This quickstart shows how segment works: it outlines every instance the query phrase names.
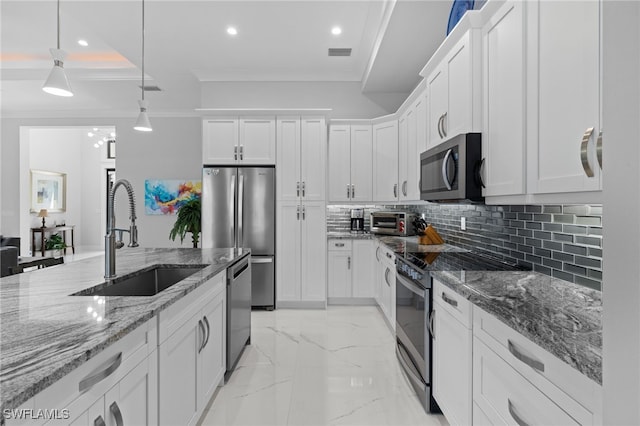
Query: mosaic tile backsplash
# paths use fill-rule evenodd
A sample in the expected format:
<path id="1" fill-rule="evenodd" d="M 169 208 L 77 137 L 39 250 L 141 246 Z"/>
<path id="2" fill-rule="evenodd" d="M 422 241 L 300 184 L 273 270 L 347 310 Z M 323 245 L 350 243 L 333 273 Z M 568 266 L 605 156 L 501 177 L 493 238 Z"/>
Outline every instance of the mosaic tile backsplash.
<path id="1" fill-rule="evenodd" d="M 424 204 L 422 205 L 392 206 L 364 205 L 360 206 L 335 205 L 327 207 L 327 231 L 339 231 L 350 230 L 350 208 L 365 208 L 365 228 L 369 228 L 369 212 L 379 210 L 392 210 L 409 211 L 424 215 L 427 221 L 433 225 L 447 243 L 479 251 L 551 276 L 599 290 L 602 290 L 602 205 L 513 205 L 497 206 L 454 204 Z M 462 216 L 466 218 L 466 231 L 461 231 L 460 225 Z"/>

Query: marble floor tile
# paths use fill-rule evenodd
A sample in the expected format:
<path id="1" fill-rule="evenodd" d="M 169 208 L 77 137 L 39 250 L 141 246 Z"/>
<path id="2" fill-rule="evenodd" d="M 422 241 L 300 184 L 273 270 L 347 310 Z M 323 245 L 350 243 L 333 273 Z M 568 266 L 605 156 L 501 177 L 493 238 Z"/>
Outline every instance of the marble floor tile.
<path id="1" fill-rule="evenodd" d="M 205 426 L 240 425 L 289 425 L 293 426 L 314 425 L 448 425 L 443 415 L 427 415 L 401 370 L 395 356 L 394 339 L 377 308 L 368 306 L 339 306 L 321 310 L 296 310 L 252 311 L 252 344 L 246 348 L 228 383 L 219 390 L 202 422 Z"/>

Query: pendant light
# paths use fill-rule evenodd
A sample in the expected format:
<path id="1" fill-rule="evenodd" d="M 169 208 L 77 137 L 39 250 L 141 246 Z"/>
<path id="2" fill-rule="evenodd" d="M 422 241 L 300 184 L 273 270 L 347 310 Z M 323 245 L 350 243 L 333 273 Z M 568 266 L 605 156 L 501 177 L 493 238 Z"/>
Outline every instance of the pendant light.
<path id="1" fill-rule="evenodd" d="M 145 4 L 144 0 L 142 0 L 142 79 L 142 83 L 141 87 L 142 91 L 142 99 L 138 101 L 140 109 L 140 112 L 134 127 L 135 130 L 140 131 L 148 132 L 153 131 L 147 114 L 148 103 L 144 98 L 145 91 L 144 78 L 145 77 L 144 68 L 145 24 Z"/>
<path id="2" fill-rule="evenodd" d="M 60 0 L 57 0 L 57 49 L 50 49 L 50 50 L 54 63 L 54 65 L 42 89 L 44 92 L 58 96 L 69 97 L 73 96 L 73 93 L 63 67 L 64 58 L 66 54 L 63 50 L 60 49 Z"/>

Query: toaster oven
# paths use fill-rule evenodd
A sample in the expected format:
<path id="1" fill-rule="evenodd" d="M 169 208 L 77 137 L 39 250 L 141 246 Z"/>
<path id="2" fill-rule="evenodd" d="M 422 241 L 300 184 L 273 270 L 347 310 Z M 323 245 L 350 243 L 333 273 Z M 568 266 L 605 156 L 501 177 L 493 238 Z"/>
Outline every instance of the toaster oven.
<path id="1" fill-rule="evenodd" d="M 412 224 L 417 215 L 405 212 L 380 212 L 372 212 L 370 215 L 370 233 L 399 236 L 410 236 L 415 234 L 414 229 Z"/>

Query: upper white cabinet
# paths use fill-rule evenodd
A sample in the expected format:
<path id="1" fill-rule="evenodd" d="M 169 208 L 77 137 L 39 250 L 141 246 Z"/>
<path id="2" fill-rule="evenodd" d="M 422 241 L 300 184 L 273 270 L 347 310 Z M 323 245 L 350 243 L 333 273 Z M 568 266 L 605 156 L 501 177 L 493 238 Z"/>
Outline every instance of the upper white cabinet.
<path id="1" fill-rule="evenodd" d="M 398 120 L 393 119 L 373 125 L 373 201 L 378 202 L 394 202 L 398 201 L 400 188 L 398 182 Z"/>
<path id="2" fill-rule="evenodd" d="M 222 117 L 220 118 L 212 118 L 203 120 L 203 164 L 232 165 L 238 164 L 251 165 L 274 165 L 276 160 L 276 140 L 275 117 Z"/>
<path id="3" fill-rule="evenodd" d="M 328 148 L 329 153 L 328 168 L 328 179 L 329 185 L 328 196 L 329 202 L 367 202 L 373 200 L 372 181 L 373 152 L 372 145 L 372 126 L 368 124 L 356 125 L 330 125 Z"/>
<path id="4" fill-rule="evenodd" d="M 325 148 L 326 134 L 325 117 L 278 117 L 277 124 L 278 157 L 277 178 L 277 197 L 279 201 L 321 201 L 325 200 L 325 164 L 326 152 Z"/>
<path id="5" fill-rule="evenodd" d="M 524 16 L 525 3 L 517 0 L 509 0 L 492 16 L 482 30 L 483 56 L 483 121 L 482 146 L 484 162 L 483 179 L 485 186 L 483 196 L 519 195 L 525 193 L 526 164 L 525 93 L 525 76 L 526 28 Z"/>
<path id="6" fill-rule="evenodd" d="M 426 148 L 426 123 L 427 119 L 426 112 L 426 98 L 425 94 L 422 90 L 417 98 L 411 103 L 406 111 L 400 117 L 398 121 L 399 147 L 399 170 L 399 201 L 415 201 L 420 200 L 420 191 L 419 187 L 420 171 L 419 165 L 420 161 L 420 155 Z"/>
<path id="7" fill-rule="evenodd" d="M 528 192 L 533 194 L 566 192 L 597 191 L 601 189 L 601 165 L 598 159 L 599 134 L 601 130 L 600 85 L 600 37 L 601 5 L 599 1 L 564 2 L 532 1 L 525 2 L 528 28 L 527 73 L 528 86 L 527 97 Z"/>
<path id="8" fill-rule="evenodd" d="M 434 66 L 430 62 L 426 68 L 434 68 L 427 76 L 428 124 L 428 149 L 454 136 L 463 133 L 479 131 L 481 127 L 481 112 L 480 45 L 480 35 L 478 29 L 469 29 L 462 35 L 452 47 L 448 49 L 442 60 Z"/>

